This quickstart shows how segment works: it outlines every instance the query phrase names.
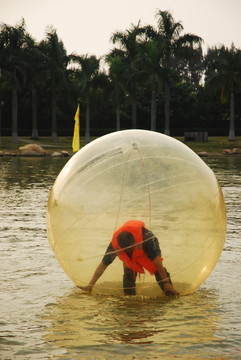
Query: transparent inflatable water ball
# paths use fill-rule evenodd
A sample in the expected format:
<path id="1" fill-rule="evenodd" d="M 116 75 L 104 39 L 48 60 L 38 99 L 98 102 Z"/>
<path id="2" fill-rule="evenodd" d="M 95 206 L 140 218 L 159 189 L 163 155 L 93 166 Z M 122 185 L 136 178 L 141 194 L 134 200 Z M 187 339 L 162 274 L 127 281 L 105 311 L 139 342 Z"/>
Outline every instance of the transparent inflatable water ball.
<path id="1" fill-rule="evenodd" d="M 158 238 L 163 258 L 163 264 L 170 273 L 174 288 L 182 294 L 192 293 L 204 282 L 215 266 L 223 249 L 226 233 L 226 213 L 222 191 L 212 170 L 188 147 L 175 139 L 159 133 L 142 130 L 127 130 L 109 134 L 94 141 L 85 146 L 70 159 L 59 174 L 50 192 L 47 209 L 47 218 L 48 238 L 57 259 L 69 277 L 77 286 L 86 286 L 103 256 L 115 230 L 127 221 L 134 219 L 143 221 L 146 227 Z M 118 258 L 109 266 L 94 287 L 93 293 L 122 294 L 123 264 Z M 154 277 L 147 272 L 136 279 L 136 291 L 138 295 L 149 296 L 164 296 Z"/>

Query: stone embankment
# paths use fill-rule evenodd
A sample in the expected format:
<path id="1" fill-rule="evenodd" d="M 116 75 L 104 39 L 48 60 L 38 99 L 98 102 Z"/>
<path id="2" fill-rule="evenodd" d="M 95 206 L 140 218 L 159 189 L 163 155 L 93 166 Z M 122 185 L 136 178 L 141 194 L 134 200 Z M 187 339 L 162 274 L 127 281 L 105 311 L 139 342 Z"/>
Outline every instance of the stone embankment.
<path id="1" fill-rule="evenodd" d="M 224 155 L 240 155 L 241 153 L 241 149 L 239 148 L 233 148 L 232 150 L 228 149 L 224 149 L 223 152 Z"/>
<path id="2" fill-rule="evenodd" d="M 20 156 L 39 157 L 43 156 L 60 157 L 68 157 L 73 155 L 66 151 L 57 151 L 45 150 L 42 146 L 35 144 L 28 144 L 21 147 L 19 147 L 18 151 L 0 151 L 0 156 Z"/>
<path id="3" fill-rule="evenodd" d="M 223 152 L 213 152 L 209 153 L 205 151 L 200 152 L 196 153 L 201 157 L 215 156 L 230 155 L 228 156 L 233 155 L 237 156 L 238 154 L 240 157 L 241 153 L 241 149 L 239 148 L 235 148 L 231 149 L 225 149 L 221 151 Z"/>
<path id="4" fill-rule="evenodd" d="M 16 151 L 7 151 L 9 150 L 1 151 L 0 149 L 0 156 L 22 156 L 37 157 L 41 156 L 62 157 L 69 157 L 73 155 L 73 152 L 69 153 L 68 151 L 60 150 L 62 151 L 45 150 L 42 146 L 35 144 L 29 144 L 22 146 Z M 221 152 L 208 152 L 202 151 L 197 154 L 201 157 L 216 156 L 220 156 L 224 155 L 229 156 L 233 155 L 237 156 L 237 155 L 241 156 L 241 149 L 239 148 L 235 148 L 231 149 L 225 149 Z"/>

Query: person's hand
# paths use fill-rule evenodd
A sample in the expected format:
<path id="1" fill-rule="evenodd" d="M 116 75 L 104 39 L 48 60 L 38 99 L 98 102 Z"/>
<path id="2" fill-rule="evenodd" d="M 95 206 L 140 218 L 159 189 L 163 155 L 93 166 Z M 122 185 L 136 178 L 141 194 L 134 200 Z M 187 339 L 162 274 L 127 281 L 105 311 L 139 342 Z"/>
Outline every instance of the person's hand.
<path id="1" fill-rule="evenodd" d="M 165 283 L 164 288 L 164 294 L 167 296 L 178 296 L 179 294 L 173 287 L 170 283 Z"/>
<path id="2" fill-rule="evenodd" d="M 77 286 L 77 287 L 86 292 L 91 293 L 93 288 L 93 286 L 91 285 L 87 285 L 89 286 Z"/>

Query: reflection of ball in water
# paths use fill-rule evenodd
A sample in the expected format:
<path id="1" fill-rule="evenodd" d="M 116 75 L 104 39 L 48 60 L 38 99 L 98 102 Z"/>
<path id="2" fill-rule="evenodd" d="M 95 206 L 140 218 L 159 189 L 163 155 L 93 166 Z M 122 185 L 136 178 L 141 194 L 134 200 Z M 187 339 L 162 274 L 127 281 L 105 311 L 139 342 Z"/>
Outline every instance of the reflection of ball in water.
<path id="1" fill-rule="evenodd" d="M 47 212 L 48 238 L 56 256 L 65 271 L 76 285 L 87 285 L 96 267 L 99 263 L 112 237 L 113 232 L 126 221 L 132 219 L 141 220 L 158 237 L 164 260 L 163 263 L 171 275 L 174 286 L 181 294 L 192 293 L 204 281 L 213 269 L 219 258 L 224 244 L 226 231 L 226 212 L 222 193 L 215 176 L 209 167 L 191 150 L 179 141 L 159 133 L 142 130 L 126 130 L 104 136 L 88 144 L 70 159 L 59 175 L 50 193 Z M 122 293 L 122 262 L 117 258 L 107 269 L 95 286 L 94 291 L 105 293 Z M 137 294 L 146 295 L 163 295 L 153 276 L 146 274 L 137 279 Z"/>

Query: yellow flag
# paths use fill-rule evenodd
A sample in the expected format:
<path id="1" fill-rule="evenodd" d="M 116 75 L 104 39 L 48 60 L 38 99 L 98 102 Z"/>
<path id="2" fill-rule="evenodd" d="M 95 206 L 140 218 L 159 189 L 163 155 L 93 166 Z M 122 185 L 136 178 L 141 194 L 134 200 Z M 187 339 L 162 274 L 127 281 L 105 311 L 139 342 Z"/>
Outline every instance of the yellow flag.
<path id="1" fill-rule="evenodd" d="M 79 141 L 79 106 L 78 104 L 77 110 L 75 116 L 75 122 L 73 138 L 72 143 L 73 152 L 77 152 L 80 148 Z"/>

